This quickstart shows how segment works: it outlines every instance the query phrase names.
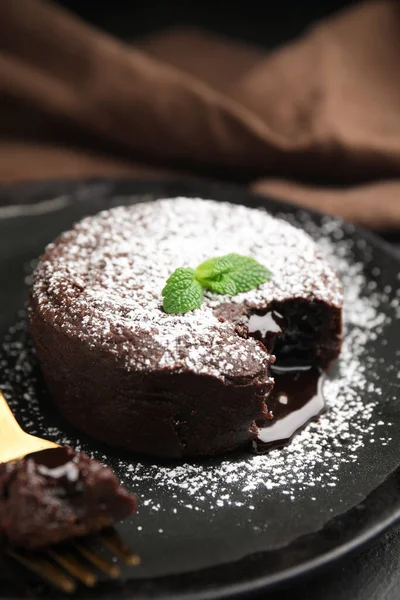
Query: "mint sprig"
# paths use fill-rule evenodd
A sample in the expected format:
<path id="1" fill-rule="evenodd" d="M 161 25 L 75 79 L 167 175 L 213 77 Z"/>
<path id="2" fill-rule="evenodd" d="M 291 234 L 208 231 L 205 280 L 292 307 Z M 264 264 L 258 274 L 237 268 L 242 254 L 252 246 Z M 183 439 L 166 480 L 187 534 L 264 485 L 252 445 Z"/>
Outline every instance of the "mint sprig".
<path id="1" fill-rule="evenodd" d="M 227 255 L 210 259 L 200 264 L 196 269 L 180 267 L 169 277 L 162 292 L 164 310 L 168 313 L 185 313 L 200 307 L 203 297 L 203 290 L 207 289 L 215 293 L 233 295 L 253 289 L 270 280 L 272 273 L 264 266 L 257 262 L 254 258 L 232 253 Z"/>

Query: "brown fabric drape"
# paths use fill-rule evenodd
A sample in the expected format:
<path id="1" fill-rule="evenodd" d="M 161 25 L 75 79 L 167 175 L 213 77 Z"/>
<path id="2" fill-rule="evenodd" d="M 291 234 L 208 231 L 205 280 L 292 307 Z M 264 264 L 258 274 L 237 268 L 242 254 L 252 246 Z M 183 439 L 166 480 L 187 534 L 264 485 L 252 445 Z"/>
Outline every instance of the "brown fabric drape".
<path id="1" fill-rule="evenodd" d="M 270 54 L 197 31 L 177 31 L 145 40 L 133 47 L 122 43 L 80 21 L 63 9 L 43 0 L 1 0 L 0 5 L 0 182 L 32 179 L 100 175 L 137 175 L 164 176 L 198 172 L 247 181 L 254 190 L 359 221 L 376 229 L 392 229 L 400 227 L 400 4 L 396 2 L 365 2 L 312 27 L 303 37 Z"/>

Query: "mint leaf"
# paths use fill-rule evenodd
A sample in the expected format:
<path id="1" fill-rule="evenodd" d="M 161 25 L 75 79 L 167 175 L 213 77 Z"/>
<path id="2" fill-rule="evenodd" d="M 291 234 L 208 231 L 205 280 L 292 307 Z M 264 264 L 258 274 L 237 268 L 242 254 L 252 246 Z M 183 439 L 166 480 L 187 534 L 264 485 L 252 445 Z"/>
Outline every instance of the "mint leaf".
<path id="1" fill-rule="evenodd" d="M 166 313 L 184 313 L 198 308 L 201 304 L 203 297 L 203 288 L 200 282 L 195 279 L 195 270 L 191 268 L 185 268 L 181 267 L 176 269 L 168 279 L 165 286 L 162 291 L 163 301 L 163 307 Z"/>
<path id="2" fill-rule="evenodd" d="M 253 258 L 232 253 L 221 257 L 217 257 L 206 261 L 199 265 L 196 270 L 189 268 L 177 268 L 168 279 L 162 292 L 163 300 L 163 307 L 166 313 L 185 313 L 200 307 L 203 297 L 203 288 L 208 289 L 216 293 L 233 295 L 253 289 L 270 280 L 272 273 Z"/>
<path id="3" fill-rule="evenodd" d="M 221 257 L 217 257 L 206 261 L 197 267 L 195 273 L 196 279 L 200 282 L 202 286 L 216 293 L 233 295 L 251 290 L 268 281 L 272 275 L 268 269 L 259 263 L 253 258 L 232 253 Z"/>

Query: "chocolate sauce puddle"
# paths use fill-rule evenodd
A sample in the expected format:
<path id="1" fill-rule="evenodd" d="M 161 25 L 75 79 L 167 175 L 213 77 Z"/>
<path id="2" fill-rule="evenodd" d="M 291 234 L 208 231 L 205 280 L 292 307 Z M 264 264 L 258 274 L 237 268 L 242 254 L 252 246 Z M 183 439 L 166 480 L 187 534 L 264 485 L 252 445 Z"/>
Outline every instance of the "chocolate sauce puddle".
<path id="1" fill-rule="evenodd" d="M 268 409 L 273 415 L 273 419 L 259 423 L 258 439 L 253 443 L 253 448 L 256 453 L 264 453 L 272 449 L 283 447 L 289 443 L 294 435 L 301 430 L 311 421 L 316 419 L 322 412 L 325 404 L 322 392 L 323 376 L 318 368 L 311 366 L 294 366 L 286 367 L 272 366 L 271 373 L 275 380 L 275 385 L 267 400 Z"/>
<path id="2" fill-rule="evenodd" d="M 289 444 L 294 435 L 305 427 L 309 422 L 318 418 L 324 408 L 325 404 L 322 392 L 323 380 L 323 374 L 319 368 L 308 364 L 302 364 L 301 356 L 286 356 L 284 365 L 279 365 L 279 355 L 277 365 L 271 365 L 271 373 L 275 381 L 274 387 L 267 400 L 268 410 L 272 418 L 266 418 L 257 423 L 258 429 L 258 437 L 253 443 L 253 450 L 257 453 L 265 453 L 272 449 L 282 447 Z M 273 309 L 263 314 L 254 313 L 249 317 L 248 332 L 250 336 L 260 340 L 269 352 L 273 353 L 277 338 L 283 336 L 289 324 L 284 316 Z"/>

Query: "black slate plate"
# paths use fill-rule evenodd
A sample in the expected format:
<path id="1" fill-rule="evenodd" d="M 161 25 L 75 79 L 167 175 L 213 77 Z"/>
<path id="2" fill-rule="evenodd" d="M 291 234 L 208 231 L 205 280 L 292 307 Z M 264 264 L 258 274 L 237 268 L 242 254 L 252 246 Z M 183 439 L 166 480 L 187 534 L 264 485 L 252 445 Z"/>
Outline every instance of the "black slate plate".
<path id="1" fill-rule="evenodd" d="M 297 472 L 294 483 L 270 488 L 258 485 L 255 490 L 246 491 L 243 478 L 249 483 L 249 465 L 255 465 L 256 457 L 242 453 L 192 464 L 188 467 L 158 463 L 140 457 L 121 455 L 79 435 L 68 427 L 51 407 L 30 351 L 24 325 L 20 325 L 9 337 L 14 345 L 3 350 L 1 382 L 21 423 L 28 431 L 66 440 L 77 443 L 112 466 L 124 482 L 143 499 L 137 518 L 121 526 L 121 533 L 142 557 L 142 566 L 126 573 L 127 582 L 121 587 L 104 583 L 94 594 L 98 598 L 167 596 L 200 598 L 217 597 L 274 585 L 326 564 L 375 536 L 400 517 L 399 479 L 395 471 L 400 463 L 399 441 L 400 405 L 398 400 L 400 383 L 398 342 L 400 330 L 398 315 L 399 260 L 388 246 L 370 234 L 332 219 L 249 194 L 242 189 L 201 182 L 143 182 L 123 180 L 95 180 L 80 182 L 57 182 L 19 186 L 0 191 L 0 273 L 3 284 L 0 289 L 0 334 L 2 338 L 18 318 L 16 313 L 23 307 L 27 275 L 44 245 L 82 216 L 119 204 L 180 195 L 205 197 L 263 207 L 303 227 L 317 238 L 330 239 L 333 251 L 339 258 L 346 252 L 353 279 L 359 281 L 359 298 L 354 298 L 353 312 L 364 311 L 363 329 L 348 328 L 349 336 L 356 334 L 355 347 L 360 356 L 358 363 L 344 364 L 343 358 L 329 376 L 333 384 L 357 366 L 349 381 L 349 390 L 361 396 L 367 418 L 364 427 L 358 414 L 354 418 L 352 437 L 346 438 L 342 430 L 329 437 L 325 455 L 312 462 L 308 454 L 303 469 L 305 480 L 301 483 Z M 308 449 L 306 439 L 303 451 L 298 443 L 291 455 L 275 454 L 275 463 Z M 199 485 L 199 477 L 203 490 L 193 495 L 183 488 L 182 482 L 187 482 L 189 489 Z M 19 597 L 7 588 L 1 585 L 0 597 Z M 362 392 L 356 387 L 362 369 L 364 381 Z M 354 399 L 341 390 L 342 400 L 351 403 Z M 265 481 L 277 482 L 277 473 L 272 473 Z M 239 480 L 233 481 L 227 471 L 240 474 Z M 359 351 L 365 334 L 369 342 Z M 351 359 L 351 350 L 343 356 Z M 180 478 L 177 469 L 185 470 Z M 337 452 L 335 460 L 328 455 Z"/>

